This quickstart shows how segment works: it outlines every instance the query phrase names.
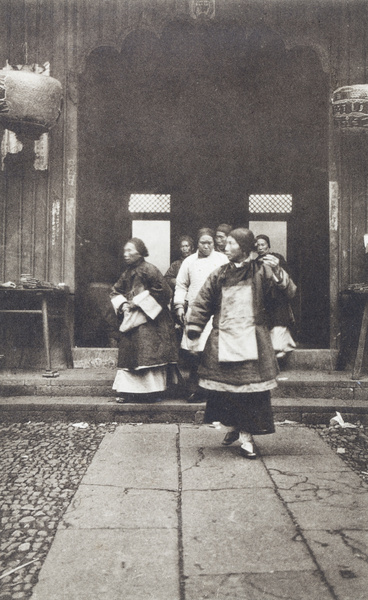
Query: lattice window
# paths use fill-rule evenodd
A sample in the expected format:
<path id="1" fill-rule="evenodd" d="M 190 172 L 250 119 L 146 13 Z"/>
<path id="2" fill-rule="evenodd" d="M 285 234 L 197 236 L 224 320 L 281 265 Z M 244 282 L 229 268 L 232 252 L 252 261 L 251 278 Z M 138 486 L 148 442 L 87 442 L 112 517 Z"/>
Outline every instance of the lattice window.
<path id="1" fill-rule="evenodd" d="M 249 196 L 249 211 L 252 213 L 290 213 L 292 210 L 292 194 L 254 194 Z"/>
<path id="2" fill-rule="evenodd" d="M 129 201 L 129 211 L 132 213 L 166 213 L 170 212 L 170 202 L 171 198 L 169 194 L 131 194 Z"/>

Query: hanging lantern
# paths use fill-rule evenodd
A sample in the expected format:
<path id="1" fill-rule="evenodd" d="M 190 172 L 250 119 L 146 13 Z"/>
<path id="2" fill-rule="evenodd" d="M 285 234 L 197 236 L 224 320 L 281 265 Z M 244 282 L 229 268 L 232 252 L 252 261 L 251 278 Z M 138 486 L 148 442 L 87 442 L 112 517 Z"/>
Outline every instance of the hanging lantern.
<path id="1" fill-rule="evenodd" d="M 339 88 L 333 93 L 332 100 L 334 124 L 342 128 L 363 129 L 368 128 L 368 84 L 358 84 Z"/>
<path id="2" fill-rule="evenodd" d="M 7 129 L 13 131 L 18 135 L 33 139 L 37 139 L 44 133 L 48 132 L 56 123 L 61 113 L 62 103 L 62 87 L 59 81 L 46 75 L 33 72 L 29 70 L 14 70 L 6 68 L 0 70 L 0 123 Z"/>

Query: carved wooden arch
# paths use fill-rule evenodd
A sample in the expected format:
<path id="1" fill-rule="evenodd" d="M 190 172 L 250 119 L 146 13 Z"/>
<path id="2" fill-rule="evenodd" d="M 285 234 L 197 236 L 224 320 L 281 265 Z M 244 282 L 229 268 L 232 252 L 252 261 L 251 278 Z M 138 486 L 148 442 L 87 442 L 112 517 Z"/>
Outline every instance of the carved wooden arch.
<path id="1" fill-rule="evenodd" d="M 310 48 L 314 50 L 319 59 L 320 64 L 323 71 L 326 75 L 330 75 L 330 58 L 328 50 L 320 43 L 310 39 L 305 36 L 302 39 L 299 35 L 298 38 L 294 38 L 291 36 L 285 36 L 282 35 L 286 50 L 290 50 L 298 47 L 301 48 Z"/>
<path id="2" fill-rule="evenodd" d="M 276 29 L 271 20 L 271 16 L 270 14 L 262 26 L 263 31 L 274 35 L 276 40 L 277 36 L 283 43 L 286 50 L 290 50 L 299 47 L 301 48 L 306 47 L 314 50 L 318 56 L 322 69 L 326 75 L 330 73 L 330 59 L 327 42 L 315 37 L 311 34 L 305 32 L 301 34 L 299 30 L 297 34 L 291 31 L 281 30 Z M 254 23 L 247 32 L 248 38 L 255 31 L 260 23 Z"/>
<path id="3" fill-rule="evenodd" d="M 94 51 L 102 47 L 109 47 L 114 49 L 120 54 L 124 42 L 129 35 L 136 32 L 146 32 L 152 34 L 158 39 L 161 37 L 166 27 L 173 23 L 179 23 L 181 19 L 170 18 L 167 14 L 164 14 L 153 23 L 153 22 L 143 16 L 143 19 L 138 23 L 125 28 L 121 31 L 113 38 L 107 37 L 97 40 L 86 47 L 81 49 L 74 70 L 77 74 L 81 74 L 85 69 L 88 56 Z M 327 46 L 323 44 L 323 41 L 314 39 L 307 34 L 295 36 L 293 33 L 289 33 L 285 31 L 278 31 L 269 23 L 262 27 L 265 32 L 267 31 L 280 39 L 283 43 L 287 51 L 296 47 L 307 47 L 313 49 L 317 54 L 324 73 L 328 74 L 330 70 L 330 58 Z M 257 27 L 256 23 L 249 27 L 239 19 L 239 26 L 244 28 L 244 33 L 246 38 L 250 37 Z M 188 24 L 189 21 L 193 27 L 199 26 L 197 22 L 185 19 L 181 22 Z"/>
<path id="4" fill-rule="evenodd" d="M 116 50 L 117 54 L 121 53 L 125 41 L 130 35 L 138 32 L 149 33 L 158 39 L 161 37 L 164 26 L 163 24 L 160 28 L 149 25 L 142 24 L 138 27 L 131 27 L 126 29 L 120 34 L 113 39 L 107 38 L 103 40 L 99 40 L 84 49 L 80 56 L 76 70 L 78 75 L 82 74 L 85 70 L 88 57 L 95 51 L 101 48 L 111 48 Z"/>
<path id="5" fill-rule="evenodd" d="M 317 41 L 307 35 L 301 36 L 295 36 L 286 32 L 280 32 L 276 30 L 270 25 L 262 26 L 262 31 L 266 36 L 267 33 L 274 37 L 274 40 L 278 40 L 282 42 L 286 51 L 287 51 L 297 48 L 303 49 L 304 48 L 312 49 L 316 54 L 319 60 L 319 62 L 324 73 L 328 75 L 330 71 L 330 58 L 328 50 L 320 41 Z M 257 29 L 256 25 L 246 31 L 248 40 Z"/>

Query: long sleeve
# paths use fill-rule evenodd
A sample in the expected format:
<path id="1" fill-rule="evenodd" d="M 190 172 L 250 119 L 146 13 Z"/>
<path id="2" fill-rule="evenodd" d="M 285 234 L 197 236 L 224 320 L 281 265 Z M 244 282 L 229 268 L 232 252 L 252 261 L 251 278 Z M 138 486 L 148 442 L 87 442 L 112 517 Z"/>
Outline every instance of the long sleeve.
<path id="1" fill-rule="evenodd" d="M 176 283 L 176 278 L 180 268 L 182 261 L 178 260 L 172 263 L 167 271 L 164 276 L 165 279 L 168 284 L 173 292 L 174 292 Z"/>
<path id="2" fill-rule="evenodd" d="M 295 295 L 297 287 L 291 278 L 287 271 L 282 268 L 281 267 L 279 279 L 273 274 L 274 285 L 280 290 L 284 291 L 288 299 L 292 299 Z"/>
<path id="3" fill-rule="evenodd" d="M 138 274 L 141 279 L 145 289 L 147 289 L 155 300 L 163 307 L 168 305 L 172 296 L 171 290 L 162 273 L 154 265 L 145 262 L 144 265 Z"/>
<path id="4" fill-rule="evenodd" d="M 174 307 L 177 308 L 184 305 L 186 301 L 190 307 L 208 276 L 214 271 L 221 266 L 228 263 L 227 257 L 221 253 L 214 251 L 207 257 L 198 258 L 198 252 L 192 255 L 184 260 L 178 274 L 174 298 Z"/>
<path id="5" fill-rule="evenodd" d="M 111 292 L 110 297 L 115 310 L 118 313 L 122 304 L 127 301 L 131 302 L 136 296 L 146 289 L 154 299 L 158 303 L 163 307 L 169 304 L 171 297 L 171 291 L 161 272 L 155 266 L 144 261 L 134 267 L 126 269 L 122 274 L 119 279 L 114 285 Z"/>
<path id="6" fill-rule="evenodd" d="M 189 313 L 187 325 L 188 331 L 193 330 L 200 332 L 202 332 L 210 318 L 215 312 L 219 301 L 220 293 L 220 287 L 218 281 L 218 276 L 221 270 L 217 269 L 214 273 L 210 274 L 200 290 L 191 306 L 191 309 Z"/>
<path id="7" fill-rule="evenodd" d="M 126 296 L 122 293 L 123 283 L 124 278 L 122 274 L 117 282 L 113 286 L 110 295 L 111 302 L 113 306 L 115 313 L 119 314 L 121 306 L 127 301 Z"/>
<path id="8" fill-rule="evenodd" d="M 190 284 L 190 263 L 186 258 L 182 263 L 176 278 L 176 282 L 173 303 L 176 310 L 179 307 L 184 307 L 188 292 Z"/>
<path id="9" fill-rule="evenodd" d="M 284 292 L 285 296 L 290 299 L 294 297 L 296 292 L 297 287 L 286 270 L 280 266 L 279 276 L 277 277 L 274 273 L 272 269 L 267 265 L 262 264 L 260 268 L 263 269 L 264 274 L 263 279 L 264 291 L 266 294 L 272 293 L 272 289 L 280 290 L 280 291 Z M 259 263 L 255 263 L 258 267 L 259 267 Z"/>

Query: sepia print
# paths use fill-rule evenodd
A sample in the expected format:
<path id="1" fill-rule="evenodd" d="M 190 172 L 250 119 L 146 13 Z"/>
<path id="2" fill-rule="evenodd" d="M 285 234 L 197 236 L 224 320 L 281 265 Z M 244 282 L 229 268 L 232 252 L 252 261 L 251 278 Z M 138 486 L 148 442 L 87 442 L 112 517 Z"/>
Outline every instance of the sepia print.
<path id="1" fill-rule="evenodd" d="M 368 209 L 368 155 L 367 2 L 355 0 L 0 0 L 0 473 L 0 600 L 137 600 L 365 600 L 368 583 L 368 419 Z"/>

